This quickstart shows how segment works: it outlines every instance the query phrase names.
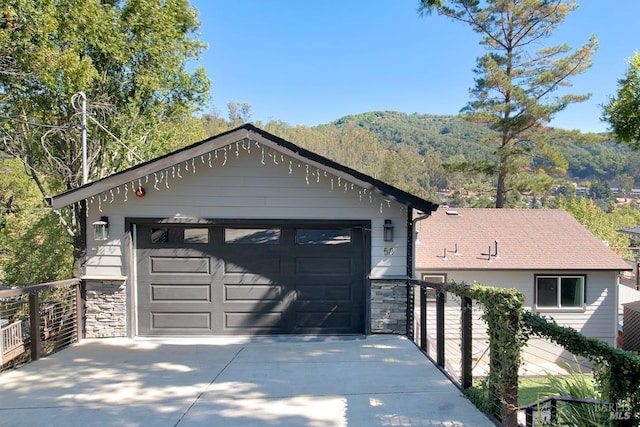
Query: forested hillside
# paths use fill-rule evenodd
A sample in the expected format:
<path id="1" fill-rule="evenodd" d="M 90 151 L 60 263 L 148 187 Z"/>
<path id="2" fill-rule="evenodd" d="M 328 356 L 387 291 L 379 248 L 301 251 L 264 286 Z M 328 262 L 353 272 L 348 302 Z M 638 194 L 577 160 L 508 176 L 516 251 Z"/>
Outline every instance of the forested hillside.
<path id="1" fill-rule="evenodd" d="M 332 123 L 338 127 L 354 124 L 373 133 L 391 148 L 396 144 L 404 144 L 418 148 L 420 153 L 426 153 L 431 147 L 441 155 L 444 162 L 448 162 L 454 157 L 464 156 L 467 161 L 478 161 L 494 156 L 489 147 L 483 144 L 483 140 L 491 136 L 493 132 L 485 126 L 467 121 L 458 116 L 444 116 L 417 114 L 409 114 L 387 111 L 358 114 L 346 116 Z M 599 142 L 583 142 L 570 137 L 571 133 L 560 135 L 556 142 L 568 165 L 566 177 L 573 181 L 594 181 L 608 182 L 613 186 L 618 186 L 623 176 L 640 177 L 640 153 L 631 151 L 626 145 L 610 140 Z M 580 140 L 595 141 L 603 138 L 596 135 L 584 135 Z"/>
<path id="2" fill-rule="evenodd" d="M 304 147 L 420 196 L 439 202 L 452 202 L 451 194 L 456 198 L 455 203 L 460 203 L 472 193 L 477 200 L 471 204 L 477 206 L 491 206 L 492 179 L 483 173 L 457 169 L 450 166 L 468 163 L 491 163 L 496 153 L 484 141 L 493 136 L 493 131 L 486 126 L 470 122 L 459 116 L 409 114 L 391 111 L 377 111 L 345 116 L 330 123 L 313 127 L 289 125 L 281 121 L 255 122 L 257 126 Z M 625 145 L 607 139 L 602 135 L 590 134 L 554 129 L 548 129 L 549 138 L 566 161 L 566 170 L 536 174 L 537 167 L 542 171 L 545 165 L 535 153 L 531 153 L 530 169 L 534 172 L 529 179 L 540 180 L 539 191 L 527 192 L 536 200 L 547 198 L 553 188 L 570 183 L 589 187 L 592 183 L 625 189 L 629 192 L 640 185 L 640 153 L 632 151 Z M 242 116 L 229 121 L 205 115 L 202 120 L 209 136 L 242 124 Z M 524 202 L 516 194 L 510 201 L 511 206 L 522 206 Z M 450 198 L 442 199 L 445 192 Z"/>

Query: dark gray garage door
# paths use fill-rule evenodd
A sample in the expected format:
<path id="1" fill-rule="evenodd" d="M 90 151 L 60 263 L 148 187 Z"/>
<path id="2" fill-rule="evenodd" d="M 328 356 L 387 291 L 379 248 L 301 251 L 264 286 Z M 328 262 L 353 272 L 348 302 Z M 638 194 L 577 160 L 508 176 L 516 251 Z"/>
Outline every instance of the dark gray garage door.
<path id="1" fill-rule="evenodd" d="M 137 224 L 137 260 L 138 334 L 143 335 L 274 334 L 327 334 L 364 332 L 365 226 L 348 224 L 312 226 L 238 224 L 208 226 L 192 225 Z"/>

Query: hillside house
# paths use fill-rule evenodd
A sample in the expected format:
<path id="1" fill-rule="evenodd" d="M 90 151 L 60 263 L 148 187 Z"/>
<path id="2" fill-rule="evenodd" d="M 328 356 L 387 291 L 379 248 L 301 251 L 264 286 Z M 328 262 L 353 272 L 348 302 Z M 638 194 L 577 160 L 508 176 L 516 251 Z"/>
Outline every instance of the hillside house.
<path id="1" fill-rule="evenodd" d="M 125 336 L 168 336 L 238 334 L 265 334 L 406 333 L 407 279 L 414 271 L 411 261 L 414 212 L 421 211 L 425 217 L 437 209 L 437 205 L 302 148 L 249 124 L 50 198 L 54 210 L 69 206 L 86 211 L 87 245 L 83 279 L 86 285 L 86 335 L 90 337 Z"/>
<path id="2" fill-rule="evenodd" d="M 631 269 L 629 265 L 567 213 L 561 210 L 533 209 L 449 209 L 441 208 L 426 220 L 417 222 L 416 265 L 416 276 L 429 281 L 478 283 L 489 286 L 516 288 L 524 294 L 526 309 L 552 317 L 561 325 L 573 327 L 584 335 L 597 338 L 614 346 L 617 333 L 618 286 L 620 273 Z M 567 356 L 561 349 L 538 341 L 530 343 L 525 352 L 525 359 L 533 372 L 539 373 L 562 362 Z"/>

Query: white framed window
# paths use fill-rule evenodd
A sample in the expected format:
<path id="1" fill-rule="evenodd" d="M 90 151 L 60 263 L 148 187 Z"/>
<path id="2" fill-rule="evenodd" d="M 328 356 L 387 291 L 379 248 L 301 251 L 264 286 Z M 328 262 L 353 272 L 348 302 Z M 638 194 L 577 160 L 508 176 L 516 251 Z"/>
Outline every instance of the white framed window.
<path id="1" fill-rule="evenodd" d="M 438 274 L 422 273 L 422 280 L 433 283 L 446 283 L 446 274 Z M 427 288 L 427 301 L 432 302 L 436 302 L 437 292 L 435 288 Z M 445 292 L 445 302 L 446 300 L 446 294 Z"/>
<path id="2" fill-rule="evenodd" d="M 586 277 L 582 275 L 537 275 L 535 278 L 535 304 L 537 308 L 544 309 L 583 309 L 585 302 L 585 287 Z"/>

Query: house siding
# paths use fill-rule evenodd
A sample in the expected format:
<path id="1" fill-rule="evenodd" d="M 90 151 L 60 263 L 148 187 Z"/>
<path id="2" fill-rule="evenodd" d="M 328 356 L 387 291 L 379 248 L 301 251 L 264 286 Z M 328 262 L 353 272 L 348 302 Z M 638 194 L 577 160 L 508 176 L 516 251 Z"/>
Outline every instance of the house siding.
<path id="1" fill-rule="evenodd" d="M 496 272 L 474 271 L 437 271 L 446 275 L 448 281 L 472 283 L 476 282 L 482 285 L 509 288 L 514 288 L 522 292 L 525 298 L 525 309 L 532 310 L 534 298 L 534 277 L 538 274 L 556 274 L 561 275 L 586 274 L 586 295 L 587 299 L 584 312 L 573 312 L 554 310 L 533 310 L 554 318 L 559 324 L 574 328 L 585 335 L 605 340 L 611 344 L 615 334 L 615 301 L 614 294 L 617 281 L 617 273 L 610 271 L 594 271 L 590 272 L 578 271 L 551 272 L 531 271 L 504 271 Z M 435 271 L 418 270 L 418 274 L 427 273 L 435 275 Z"/>
<path id="2" fill-rule="evenodd" d="M 476 282 L 483 285 L 506 288 L 514 288 L 522 292 L 525 298 L 525 308 L 553 318 L 560 325 L 573 328 L 587 336 L 597 338 L 611 345 L 615 344 L 617 317 L 616 299 L 615 295 L 617 283 L 617 271 L 556 271 L 552 272 L 542 271 L 473 271 L 469 270 L 441 271 L 420 269 L 416 271 L 417 277 L 422 277 L 422 273 L 431 274 L 442 274 L 446 276 L 446 280 L 460 283 L 465 282 L 470 284 Z M 565 275 L 586 274 L 586 299 L 585 310 L 580 312 L 574 312 L 555 310 L 537 310 L 533 307 L 534 297 L 534 277 L 538 274 L 550 274 Z M 542 343 L 538 340 L 531 340 L 524 352 L 525 362 L 529 362 L 543 366 L 548 363 L 557 363 L 561 361 L 571 359 L 564 350 L 549 343 Z"/>
<path id="3" fill-rule="evenodd" d="M 105 282 L 95 284 L 96 291 L 88 295 L 89 336 L 109 336 L 136 335 L 135 322 L 127 323 L 127 319 L 135 319 L 137 309 L 131 298 L 135 293 L 135 259 L 131 259 L 128 242 L 136 237 L 127 228 L 139 218 L 169 219 L 178 222 L 196 219 L 297 220 L 363 220 L 371 222 L 370 239 L 370 270 L 364 272 L 366 276 L 374 278 L 402 277 L 407 275 L 407 206 L 384 198 L 330 174 L 271 151 L 251 148 L 251 152 L 240 148 L 236 157 L 235 150 L 229 150 L 226 161 L 220 153 L 217 160 L 213 155 L 210 168 L 207 156 L 166 168 L 161 174 L 152 175 L 104 192 L 87 200 L 88 214 L 87 259 L 85 265 L 85 277 L 101 277 Z M 378 297 L 385 291 L 377 288 L 367 290 L 367 299 L 372 304 L 367 310 L 369 332 L 406 333 L 406 289 L 403 301 L 397 300 L 390 309 L 388 299 L 380 302 Z M 96 241 L 92 233 L 91 223 L 107 215 L 109 223 L 109 238 L 105 241 Z M 383 242 L 383 224 L 387 218 L 393 221 L 395 238 L 393 242 Z M 127 276 L 127 280 L 117 292 L 111 290 L 109 278 Z M 134 188 L 144 187 L 146 194 L 140 199 L 134 195 Z M 116 295 L 124 299 L 104 301 Z M 376 312 L 374 319 L 371 308 Z M 396 294 L 395 288 L 389 291 Z"/>
<path id="4" fill-rule="evenodd" d="M 109 240 L 105 242 L 94 241 L 92 235 L 88 236 L 88 256 L 85 274 L 105 276 L 126 274 L 125 254 L 123 248 L 125 237 L 125 218 L 173 218 L 296 219 L 360 219 L 371 220 L 371 267 L 370 276 L 379 277 L 406 275 L 406 238 L 407 207 L 350 184 L 344 180 L 298 162 L 280 154 L 252 148 L 250 152 L 240 148 L 236 158 L 235 148 L 227 153 L 227 161 L 220 154 L 213 160 L 211 169 L 205 156 L 167 169 L 162 177 L 158 174 L 130 183 L 128 187 L 114 189 L 88 200 L 88 225 L 105 215 L 109 217 Z M 382 240 L 384 219 L 392 219 L 395 229 L 395 241 L 390 244 Z M 136 198 L 132 191 L 140 185 L 146 190 L 145 198 Z M 384 248 L 393 247 L 393 256 L 384 256 Z"/>

